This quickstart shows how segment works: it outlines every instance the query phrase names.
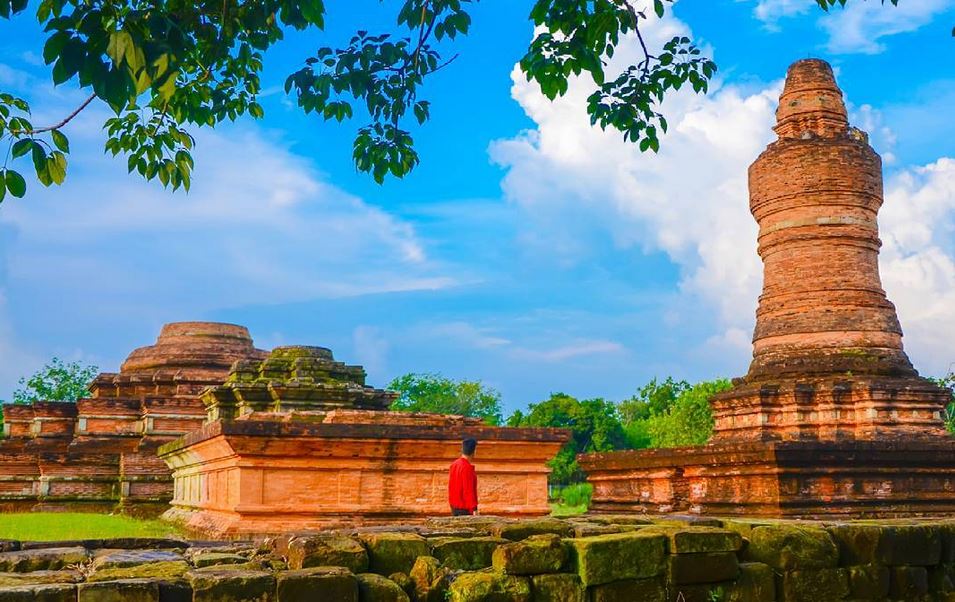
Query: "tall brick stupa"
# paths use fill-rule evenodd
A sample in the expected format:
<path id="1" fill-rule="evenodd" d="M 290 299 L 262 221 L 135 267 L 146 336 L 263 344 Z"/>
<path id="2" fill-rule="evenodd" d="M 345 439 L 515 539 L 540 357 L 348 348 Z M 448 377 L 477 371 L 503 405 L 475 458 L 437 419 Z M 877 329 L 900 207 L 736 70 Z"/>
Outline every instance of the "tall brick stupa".
<path id="1" fill-rule="evenodd" d="M 586 455 L 580 460 L 595 488 L 595 510 L 684 511 L 806 516 L 825 514 L 902 516 L 955 511 L 955 445 L 944 429 L 941 414 L 952 393 L 919 376 L 904 351 L 899 319 L 880 282 L 878 263 L 879 241 L 877 215 L 883 200 L 881 160 L 863 132 L 849 125 L 842 94 L 826 61 L 812 59 L 795 62 L 789 70 L 776 114 L 776 141 L 770 144 L 749 169 L 750 209 L 759 226 L 758 250 L 765 269 L 753 341 L 753 357 L 747 376 L 735 380 L 733 389 L 712 399 L 715 423 L 712 443 L 701 447 Z"/>

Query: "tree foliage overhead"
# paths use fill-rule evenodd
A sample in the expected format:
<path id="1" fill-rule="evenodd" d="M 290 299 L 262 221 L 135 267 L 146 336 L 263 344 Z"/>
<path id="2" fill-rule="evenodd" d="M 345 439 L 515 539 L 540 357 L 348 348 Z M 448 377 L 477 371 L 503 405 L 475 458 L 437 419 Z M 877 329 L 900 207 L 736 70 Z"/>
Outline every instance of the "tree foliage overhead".
<path id="1" fill-rule="evenodd" d="M 19 388 L 14 391 L 12 402 L 18 404 L 27 404 L 36 401 L 75 401 L 87 394 L 87 387 L 98 372 L 98 367 L 90 365 L 84 365 L 79 362 L 64 362 L 55 357 L 50 362 L 29 378 L 21 378 L 18 382 Z"/>
<path id="2" fill-rule="evenodd" d="M 411 373 L 396 378 L 388 385 L 388 389 L 399 392 L 399 396 L 390 409 L 401 411 L 447 414 L 480 418 L 492 425 L 500 424 L 502 417 L 500 393 L 484 385 L 479 381 L 457 381 L 434 374 Z"/>
<path id="3" fill-rule="evenodd" d="M 38 0 L 0 0 L 0 19 L 23 18 L 31 6 L 47 37 L 41 52 L 55 83 L 83 89 L 86 99 L 55 124 L 34 124 L 27 101 L 0 90 L 0 148 L 5 153 L 0 173 L 0 196 L 24 197 L 27 187 L 24 169 L 33 172 L 44 187 L 65 181 L 70 145 L 65 131 L 70 122 L 93 102 L 107 105 L 114 115 L 104 123 L 106 152 L 124 157 L 129 171 L 170 188 L 190 188 L 194 129 L 244 117 L 261 118 L 265 112 L 257 100 L 264 54 L 290 30 L 326 30 L 326 3 L 322 0 L 95 0 Z M 422 94 L 426 78 L 454 62 L 453 39 L 470 32 L 472 0 L 383 0 L 384 10 L 394 11 L 394 26 L 385 32 L 358 31 L 343 47 L 322 46 L 286 79 L 286 88 L 302 110 L 330 121 L 359 120 L 352 151 L 355 167 L 380 183 L 389 175 L 403 178 L 420 162 L 410 128 L 424 124 L 431 116 L 431 104 Z M 662 17 L 675 0 L 535 0 L 529 17 L 537 29 L 519 68 L 552 100 L 566 93 L 572 77 L 587 75 L 595 85 L 586 108 L 593 124 L 616 129 L 644 151 L 657 151 L 668 124 L 659 109 L 667 94 L 684 86 L 705 94 L 717 68 L 687 36 L 675 36 L 657 48 L 647 47 L 643 32 L 652 13 Z M 636 37 L 643 55 L 620 71 L 611 71 L 607 63 L 626 37 Z M 815 0 L 822 9 L 845 5 L 847 0 Z"/>

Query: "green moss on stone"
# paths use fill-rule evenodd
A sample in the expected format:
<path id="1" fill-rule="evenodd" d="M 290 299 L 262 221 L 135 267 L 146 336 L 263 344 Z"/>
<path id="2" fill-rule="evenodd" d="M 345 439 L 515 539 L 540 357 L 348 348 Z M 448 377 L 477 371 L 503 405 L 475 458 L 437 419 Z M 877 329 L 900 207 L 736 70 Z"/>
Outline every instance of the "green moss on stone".
<path id="1" fill-rule="evenodd" d="M 537 520 L 527 520 L 495 525 L 492 529 L 492 533 L 496 536 L 504 538 L 512 541 L 518 541 L 534 535 L 549 534 L 554 534 L 563 537 L 571 537 L 573 529 L 571 524 L 557 519 L 539 519 Z"/>
<path id="2" fill-rule="evenodd" d="M 940 530 L 932 525 L 886 525 L 882 529 L 878 558 L 881 563 L 892 566 L 912 565 L 927 566 L 938 564 L 941 560 L 942 546 L 942 534 Z"/>
<path id="3" fill-rule="evenodd" d="M 83 547 L 58 547 L 15 551 L 0 553 L 0 572 L 26 572 L 44 570 L 55 570 L 86 563 L 89 558 L 89 552 Z"/>
<path id="4" fill-rule="evenodd" d="M 894 600 L 919 600 L 929 592 L 927 568 L 918 566 L 912 566 L 910 567 L 890 567 L 890 580 L 889 596 Z"/>
<path id="5" fill-rule="evenodd" d="M 586 602 L 586 590 L 577 574 L 554 573 L 552 574 L 535 575 L 530 578 L 532 594 L 534 602 Z"/>
<path id="6" fill-rule="evenodd" d="M 532 536 L 522 540 L 497 547 L 493 553 L 492 563 L 495 570 L 509 575 L 528 575 L 552 573 L 558 573 L 564 565 L 568 555 L 566 546 L 558 535 L 546 534 Z"/>
<path id="7" fill-rule="evenodd" d="M 418 602 L 444 602 L 450 584 L 451 572 L 447 567 L 443 567 L 437 558 L 425 556 L 421 556 L 416 561 L 409 575 L 414 585 L 415 594 L 414 599 Z"/>
<path id="8" fill-rule="evenodd" d="M 25 573 L 0 573 L 0 589 L 8 587 L 15 587 L 27 585 L 44 584 L 71 583 L 77 583 L 83 580 L 83 576 L 78 571 L 68 570 L 60 570 L 58 571 L 36 571 Z"/>
<path id="9" fill-rule="evenodd" d="M 254 571 L 216 570 L 201 569 L 189 572 L 186 576 L 193 590 L 193 602 L 273 602 L 275 597 L 276 583 L 272 574 L 264 571 Z"/>
<path id="10" fill-rule="evenodd" d="M 499 546 L 510 541 L 497 537 L 475 537 L 463 538 L 441 537 L 427 540 L 431 547 L 431 554 L 447 567 L 458 570 L 475 570 L 491 566 L 493 552 Z"/>
<path id="11" fill-rule="evenodd" d="M 355 576 L 358 582 L 359 596 L 359 602 L 410 602 L 410 599 L 406 592 L 396 583 L 385 577 L 374 573 L 363 573 Z"/>
<path id="12" fill-rule="evenodd" d="M 757 527 L 752 530 L 747 549 L 748 559 L 766 564 L 780 571 L 795 569 L 804 570 L 829 568 L 838 566 L 839 550 L 829 534 L 824 529 L 798 526 L 775 525 Z"/>
<path id="13" fill-rule="evenodd" d="M 718 602 L 773 602 L 776 598 L 775 575 L 773 569 L 767 565 L 760 563 L 740 563 L 739 568 L 739 575 L 734 582 L 723 586 L 723 598 Z"/>
<path id="14" fill-rule="evenodd" d="M 0 602 L 76 602 L 77 598 L 76 586 L 71 584 L 42 584 L 38 585 L 19 586 L 0 589 Z"/>
<path id="15" fill-rule="evenodd" d="M 180 578 L 188 572 L 191 568 L 185 561 L 179 560 L 178 561 L 158 562 L 129 567 L 96 570 L 88 577 L 88 581 L 93 582 L 132 579 L 167 579 L 174 580 Z"/>
<path id="16" fill-rule="evenodd" d="M 878 561 L 879 544 L 882 537 L 882 527 L 878 525 L 854 523 L 846 523 L 844 524 L 831 525 L 825 528 L 836 544 L 839 550 L 840 564 L 844 566 L 863 564 L 870 564 Z"/>
<path id="17" fill-rule="evenodd" d="M 160 602 L 160 584 L 157 580 L 145 579 L 132 579 L 104 582 L 84 583 L 77 585 L 77 602 Z"/>
<path id="18" fill-rule="evenodd" d="M 710 583 L 736 579 L 739 571 L 738 559 L 734 552 L 708 552 L 693 554 L 673 554 L 668 557 L 668 574 L 670 582 L 676 584 L 687 584 Z"/>
<path id="19" fill-rule="evenodd" d="M 336 535 L 323 535 L 294 538 L 289 542 L 287 555 L 290 568 L 299 569 L 321 566 L 338 566 L 347 568 L 355 573 L 365 572 L 369 565 L 369 556 L 367 551 L 361 543 L 349 537 Z"/>
<path id="20" fill-rule="evenodd" d="M 340 567 L 315 567 L 278 573 L 276 577 L 277 585 L 276 589 L 278 602 L 297 602 L 309 600 L 322 600 L 346 602 L 358 602 L 358 583 L 355 577 L 348 569 Z"/>
<path id="21" fill-rule="evenodd" d="M 532 595 L 530 585 L 530 580 L 524 577 L 511 576 L 490 572 L 473 572 L 462 574 L 455 579 L 449 588 L 448 597 L 449 602 L 530 602 Z"/>
<path id="22" fill-rule="evenodd" d="M 800 570 L 784 572 L 781 578 L 781 590 L 778 594 L 781 602 L 833 602 L 842 600 L 848 596 L 849 592 L 848 570 L 841 568 L 825 568 L 814 570 Z"/>
<path id="23" fill-rule="evenodd" d="M 669 550 L 671 554 L 688 554 L 710 552 L 737 552 L 742 546 L 742 536 L 734 531 L 711 527 L 685 527 L 687 528 L 669 529 L 665 531 L 669 541 Z"/>
<path id="24" fill-rule="evenodd" d="M 248 558 L 237 554 L 212 552 L 210 553 L 204 553 L 195 555 L 192 560 L 193 564 L 198 568 L 219 565 L 230 565 L 243 564 L 248 562 Z"/>
<path id="25" fill-rule="evenodd" d="M 630 579 L 605 584 L 589 588 L 591 602 L 633 602 L 637 601 L 646 602 L 667 602 L 667 591 L 662 580 L 658 578 L 651 579 Z"/>
<path id="26" fill-rule="evenodd" d="M 360 536 L 366 547 L 368 552 L 370 571 L 382 575 L 387 575 L 397 572 L 410 572 L 418 556 L 430 556 L 430 549 L 427 542 L 422 536 L 410 533 L 369 533 Z"/>
<path id="27" fill-rule="evenodd" d="M 854 599 L 882 599 L 888 595 L 889 587 L 889 569 L 881 565 L 869 564 L 848 567 L 850 597 Z"/>
<path id="28" fill-rule="evenodd" d="M 658 534 L 646 534 L 638 532 L 615 534 L 567 540 L 571 546 L 572 561 L 585 586 L 598 585 L 628 579 L 639 579 L 653 577 L 662 573 L 665 567 L 666 545 L 666 537 Z"/>

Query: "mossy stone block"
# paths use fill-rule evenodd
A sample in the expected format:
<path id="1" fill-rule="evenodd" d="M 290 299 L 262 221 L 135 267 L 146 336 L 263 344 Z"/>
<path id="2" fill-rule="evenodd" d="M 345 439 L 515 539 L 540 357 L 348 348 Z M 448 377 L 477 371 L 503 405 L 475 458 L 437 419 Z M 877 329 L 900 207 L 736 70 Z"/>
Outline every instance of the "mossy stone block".
<path id="1" fill-rule="evenodd" d="M 671 554 L 688 554 L 710 552 L 736 552 L 741 549 L 743 542 L 742 536 L 737 532 L 720 528 L 706 527 L 689 527 L 667 531 L 669 542 L 669 550 Z"/>
<path id="2" fill-rule="evenodd" d="M 77 598 L 76 584 L 39 584 L 22 586 L 0 588 L 0 602 L 76 602 Z"/>
<path id="3" fill-rule="evenodd" d="M 373 573 L 363 573 L 355 576 L 358 582 L 359 598 L 359 602 L 410 602 L 409 596 L 398 584 L 383 576 Z"/>
<path id="4" fill-rule="evenodd" d="M 755 527 L 751 532 L 747 549 L 747 559 L 766 564 L 779 571 L 833 568 L 838 565 L 839 551 L 828 532 L 820 528 L 781 525 Z"/>
<path id="5" fill-rule="evenodd" d="M 193 564 L 198 568 L 220 565 L 231 565 L 242 564 L 248 562 L 248 558 L 237 554 L 213 552 L 196 554 L 192 559 Z"/>
<path id="6" fill-rule="evenodd" d="M 94 582 L 130 579 L 158 579 L 177 580 L 184 576 L 191 568 L 188 563 L 182 560 L 177 561 L 157 562 L 122 568 L 99 569 L 95 571 L 88 577 L 88 581 Z"/>
<path id="7" fill-rule="evenodd" d="M 941 543 L 941 554 L 940 563 L 955 563 L 955 523 L 948 522 L 938 524 L 938 528 L 940 533 Z"/>
<path id="8" fill-rule="evenodd" d="M 634 530 L 640 527 L 621 525 L 614 525 L 594 523 L 583 523 L 575 522 L 573 525 L 573 537 L 588 537 L 602 535 L 620 533 Z"/>
<path id="9" fill-rule="evenodd" d="M 719 602 L 773 602 L 776 598 L 775 574 L 772 568 L 762 563 L 739 563 L 739 575 L 734 582 L 723 586 L 723 597 Z"/>
<path id="10" fill-rule="evenodd" d="M 739 563 L 735 552 L 711 552 L 709 553 L 687 554 L 673 554 L 668 557 L 668 574 L 670 582 L 676 584 L 686 584 L 711 583 L 736 579 L 739 572 Z"/>
<path id="11" fill-rule="evenodd" d="M 646 602 L 667 602 L 667 591 L 662 579 L 658 578 L 650 579 L 628 579 L 600 585 L 588 588 L 591 602 L 633 602 L 637 601 Z"/>
<path id="12" fill-rule="evenodd" d="M 879 549 L 883 531 L 882 526 L 871 524 L 847 523 L 827 526 L 826 530 L 830 535 L 837 546 L 839 551 L 839 561 L 842 566 L 871 564 L 878 562 Z"/>
<path id="13" fill-rule="evenodd" d="M 264 571 L 246 571 L 226 570 L 215 567 L 216 570 L 205 569 L 192 571 L 186 574 L 194 593 L 193 602 L 275 602 L 276 583 L 272 574 Z"/>
<path id="14" fill-rule="evenodd" d="M 780 586 L 777 593 L 781 602 L 833 602 L 845 599 L 849 594 L 849 586 L 848 571 L 843 568 L 822 568 L 824 569 L 787 571 L 779 578 Z"/>
<path id="15" fill-rule="evenodd" d="M 939 564 L 942 550 L 942 534 L 939 529 L 931 525 L 888 525 L 883 528 L 879 549 L 879 561 L 883 564 L 894 566 L 914 565 L 919 566 L 927 566 Z"/>
<path id="16" fill-rule="evenodd" d="M 558 573 L 565 564 L 568 554 L 566 546 L 559 536 L 550 534 L 532 536 L 523 540 L 499 546 L 494 550 L 492 562 L 495 570 L 509 575 L 528 575 L 552 573 Z"/>
<path id="17" fill-rule="evenodd" d="M 448 602 L 529 602 L 533 599 L 529 578 L 484 571 L 478 572 L 463 573 L 452 582 L 448 591 Z"/>
<path id="18" fill-rule="evenodd" d="M 897 600 L 916 600 L 927 594 L 929 590 L 928 581 L 928 573 L 926 568 L 918 566 L 902 567 L 890 567 L 890 580 L 889 594 L 890 598 Z"/>
<path id="19" fill-rule="evenodd" d="M 571 523 L 556 519 L 538 519 L 536 520 L 527 520 L 510 523 L 497 524 L 492 529 L 493 535 L 513 541 L 518 541 L 534 535 L 552 534 L 564 537 L 571 537 L 573 530 Z"/>
<path id="20" fill-rule="evenodd" d="M 889 568 L 880 565 L 871 564 L 848 567 L 848 571 L 850 591 L 850 598 L 857 599 L 881 599 L 887 597 L 889 590 Z"/>
<path id="21" fill-rule="evenodd" d="M 0 589 L 7 587 L 15 587 L 29 585 L 67 583 L 77 583 L 84 580 L 82 574 L 77 571 L 71 570 L 61 570 L 57 571 L 35 571 L 27 573 L 0 573 Z"/>
<path id="22" fill-rule="evenodd" d="M 414 585 L 414 599 L 418 602 L 444 602 L 450 583 L 451 572 L 448 568 L 443 566 L 437 558 L 426 556 L 421 556 L 416 561 L 409 575 Z"/>
<path id="23" fill-rule="evenodd" d="M 323 566 L 337 566 L 346 568 L 355 573 L 368 571 L 369 561 L 369 553 L 360 542 L 349 537 L 337 535 L 321 535 L 294 538 L 288 544 L 288 562 L 291 569 L 299 569 Z"/>
<path id="24" fill-rule="evenodd" d="M 578 575 L 565 573 L 553 573 L 549 574 L 535 575 L 530 577 L 532 594 L 534 602 L 586 602 L 586 591 Z"/>
<path id="25" fill-rule="evenodd" d="M 947 563 L 928 568 L 929 586 L 931 592 L 938 593 L 942 593 L 955 592 L 955 565 Z"/>
<path id="26" fill-rule="evenodd" d="M 358 602 L 358 584 L 356 578 L 348 569 L 341 567 L 313 567 L 304 569 L 294 570 L 278 573 L 276 577 L 276 584 L 277 602 L 297 602 L 305 600 L 332 600 L 344 602 Z"/>
<path id="27" fill-rule="evenodd" d="M 584 519 L 588 522 L 609 525 L 632 526 L 643 526 L 653 524 L 652 520 L 645 517 L 630 515 L 584 515 Z"/>
<path id="28" fill-rule="evenodd" d="M 388 576 L 388 579 L 400 586 L 410 598 L 414 595 L 414 582 L 408 574 L 401 572 L 396 572 Z"/>
<path id="29" fill-rule="evenodd" d="M 75 564 L 82 564 L 87 562 L 89 558 L 89 553 L 85 547 L 56 547 L 52 548 L 30 549 L 0 553 L 0 572 L 28 572 L 42 570 L 59 570 Z"/>
<path id="30" fill-rule="evenodd" d="M 440 560 L 442 564 L 452 569 L 468 571 L 481 569 L 491 566 L 493 552 L 499 546 L 510 542 L 506 539 L 497 537 L 490 537 L 446 538 L 442 537 L 427 540 L 431 547 L 431 555 Z"/>
<path id="31" fill-rule="evenodd" d="M 132 579 L 104 582 L 82 583 L 77 586 L 77 602 L 160 602 L 160 585 L 158 581 L 149 579 Z"/>
<path id="32" fill-rule="evenodd" d="M 629 579 L 641 579 L 657 576 L 665 570 L 666 544 L 666 536 L 658 534 L 645 534 L 637 531 L 630 533 L 615 534 L 567 540 L 571 546 L 572 563 L 585 586 L 599 585 Z"/>
<path id="33" fill-rule="evenodd" d="M 395 572 L 404 572 L 409 573 L 418 557 L 431 555 L 427 540 L 417 534 L 409 533 L 386 533 L 366 533 L 360 536 L 368 552 L 369 570 L 380 575 L 388 575 Z"/>

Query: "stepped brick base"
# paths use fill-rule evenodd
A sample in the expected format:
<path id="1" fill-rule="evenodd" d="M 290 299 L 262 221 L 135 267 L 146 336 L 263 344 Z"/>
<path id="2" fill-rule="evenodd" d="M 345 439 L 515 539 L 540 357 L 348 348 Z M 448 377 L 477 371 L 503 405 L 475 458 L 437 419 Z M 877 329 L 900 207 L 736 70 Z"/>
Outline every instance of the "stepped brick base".
<path id="1" fill-rule="evenodd" d="M 744 383 L 727 392 L 714 396 L 711 402 L 715 420 L 714 441 L 770 440 L 882 440 L 931 436 L 943 438 L 947 437 L 940 413 L 951 399 L 951 391 L 923 378 L 888 378 L 831 376 L 826 378 L 769 381 L 760 383 Z"/>
<path id="2" fill-rule="evenodd" d="M 713 515 L 741 515 L 783 517 L 906 517 L 935 515 L 955 512 L 955 441 L 948 439 L 925 439 L 921 440 L 827 442 L 819 441 L 729 442 L 692 447 L 580 455 L 580 463 L 594 487 L 591 512 L 635 512 L 653 513 L 686 512 Z"/>
<path id="3" fill-rule="evenodd" d="M 461 439 L 474 436 L 479 442 L 475 464 L 478 475 L 480 512 L 502 516 L 536 516 L 549 514 L 546 463 L 560 448 L 569 436 L 563 429 L 517 429 L 489 427 L 473 419 L 432 415 L 353 410 L 312 417 L 284 414 L 252 415 L 242 420 L 213 422 L 160 449 L 160 454 L 173 470 L 175 490 L 172 506 L 164 518 L 185 524 L 191 530 L 215 536 L 267 534 L 344 525 L 372 525 L 399 521 L 421 522 L 430 516 L 449 514 L 447 484 L 448 466 L 459 456 Z"/>

